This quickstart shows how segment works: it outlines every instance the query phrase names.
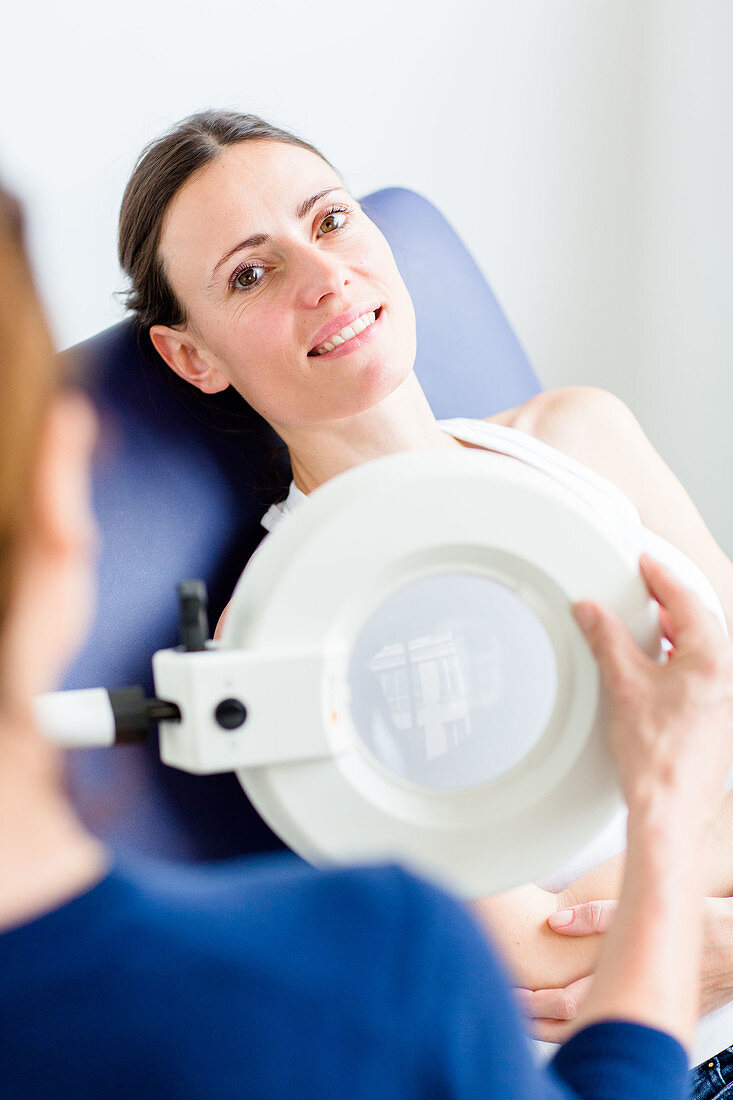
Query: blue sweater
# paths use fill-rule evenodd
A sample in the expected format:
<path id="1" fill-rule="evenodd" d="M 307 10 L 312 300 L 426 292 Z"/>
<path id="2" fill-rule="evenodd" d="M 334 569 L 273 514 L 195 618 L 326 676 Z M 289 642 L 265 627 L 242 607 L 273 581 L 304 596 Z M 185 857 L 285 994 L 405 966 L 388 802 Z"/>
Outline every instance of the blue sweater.
<path id="1" fill-rule="evenodd" d="M 465 908 L 441 891 L 393 866 L 319 872 L 287 856 L 190 868 L 158 864 L 119 864 L 91 890 L 57 909 L 0 935 L 0 1094 L 4 1098 L 166 1098 L 287 1098 L 291 1100 L 382 1100 L 443 1097 L 554 1100 L 569 1098 L 679 1100 L 686 1095 L 687 1059 L 679 1044 L 663 1033 L 628 1023 L 603 1023 L 584 1030 L 563 1047 L 547 1068 L 536 1065 L 501 967 Z"/>

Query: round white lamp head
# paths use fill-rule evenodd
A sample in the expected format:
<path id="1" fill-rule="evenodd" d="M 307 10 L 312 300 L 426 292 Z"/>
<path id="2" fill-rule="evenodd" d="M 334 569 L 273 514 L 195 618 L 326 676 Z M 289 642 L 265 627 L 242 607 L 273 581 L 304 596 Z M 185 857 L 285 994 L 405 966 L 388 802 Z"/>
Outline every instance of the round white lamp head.
<path id="1" fill-rule="evenodd" d="M 311 655 L 320 673 L 307 691 L 283 681 L 292 739 L 317 724 L 327 732 L 324 756 L 239 770 L 239 780 L 264 818 L 297 853 L 317 864 L 391 859 L 433 876 L 466 897 L 479 897 L 546 876 L 575 854 L 607 825 L 623 804 L 605 739 L 604 706 L 596 663 L 571 614 L 571 603 L 588 598 L 614 609 L 648 655 L 661 654 L 656 608 L 638 572 L 639 528 L 614 529 L 571 490 L 545 474 L 507 456 L 467 451 L 398 454 L 366 463 L 324 484 L 273 532 L 239 580 L 224 627 L 222 646 Z"/>

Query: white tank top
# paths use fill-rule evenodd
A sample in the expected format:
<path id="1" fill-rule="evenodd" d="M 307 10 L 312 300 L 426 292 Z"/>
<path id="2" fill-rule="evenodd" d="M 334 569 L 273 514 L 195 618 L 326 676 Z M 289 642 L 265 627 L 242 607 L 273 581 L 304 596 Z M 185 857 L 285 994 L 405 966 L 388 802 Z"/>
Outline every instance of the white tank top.
<path id="1" fill-rule="evenodd" d="M 517 429 L 487 421 L 465 418 L 438 420 L 438 427 L 455 438 L 520 460 L 540 470 L 574 490 L 612 531 L 625 530 L 630 523 L 641 530 L 642 552 L 647 552 L 668 567 L 682 583 L 695 592 L 700 600 L 717 615 L 727 633 L 726 621 L 722 606 L 710 582 L 697 565 L 679 549 L 642 525 L 638 511 L 628 496 L 614 484 L 588 467 L 528 434 Z M 551 876 L 537 883 L 543 889 L 558 892 L 595 866 L 624 849 L 626 845 L 626 812 L 621 812 L 601 834 Z M 699 1025 L 693 1055 L 693 1066 L 733 1043 L 733 1002 L 703 1018 Z M 269 532 L 308 497 L 292 483 L 286 499 L 271 506 L 260 521 Z M 556 1048 L 554 1044 L 536 1043 L 544 1053 L 551 1054 Z"/>

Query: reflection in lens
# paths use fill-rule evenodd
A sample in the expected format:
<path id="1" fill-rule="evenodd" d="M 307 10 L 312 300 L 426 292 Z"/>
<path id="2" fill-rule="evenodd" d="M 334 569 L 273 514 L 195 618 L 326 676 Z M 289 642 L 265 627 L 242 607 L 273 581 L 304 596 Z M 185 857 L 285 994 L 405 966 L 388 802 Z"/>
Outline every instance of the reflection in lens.
<path id="1" fill-rule="evenodd" d="M 539 740 L 552 713 L 557 687 L 557 665 L 548 632 L 532 609 L 511 588 L 473 573 L 440 574 L 408 584 L 385 600 L 365 623 L 352 653 L 348 671 L 352 715 L 359 734 L 371 753 L 388 769 L 417 784 L 440 789 L 458 789 L 497 779 L 518 765 Z"/>

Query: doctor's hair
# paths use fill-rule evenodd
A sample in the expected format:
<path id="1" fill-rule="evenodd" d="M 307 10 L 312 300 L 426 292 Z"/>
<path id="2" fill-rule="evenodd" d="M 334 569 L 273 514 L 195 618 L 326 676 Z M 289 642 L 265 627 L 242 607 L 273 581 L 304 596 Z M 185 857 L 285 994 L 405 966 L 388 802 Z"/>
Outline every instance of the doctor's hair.
<path id="1" fill-rule="evenodd" d="M 163 223 L 170 204 L 182 186 L 199 170 L 215 160 L 225 148 L 247 141 L 266 140 L 295 145 L 314 153 L 340 175 L 318 149 L 291 132 L 272 125 L 255 115 L 219 110 L 207 110 L 187 117 L 143 149 L 126 187 L 121 204 L 118 233 L 119 262 L 130 283 L 130 289 L 123 295 L 139 326 L 146 331 L 154 324 L 173 326 L 186 324 L 186 313 L 170 285 L 158 251 Z"/>
<path id="2" fill-rule="evenodd" d="M 0 387 L 3 395 L 2 430 L 0 434 L 0 633 L 4 629 L 11 606 L 19 559 L 26 547 L 26 537 L 36 519 L 33 510 L 34 480 L 45 420 L 53 397 L 64 379 L 54 351 L 50 334 L 35 287 L 24 243 L 23 218 L 20 204 L 0 186 Z"/>

